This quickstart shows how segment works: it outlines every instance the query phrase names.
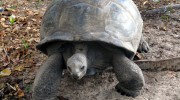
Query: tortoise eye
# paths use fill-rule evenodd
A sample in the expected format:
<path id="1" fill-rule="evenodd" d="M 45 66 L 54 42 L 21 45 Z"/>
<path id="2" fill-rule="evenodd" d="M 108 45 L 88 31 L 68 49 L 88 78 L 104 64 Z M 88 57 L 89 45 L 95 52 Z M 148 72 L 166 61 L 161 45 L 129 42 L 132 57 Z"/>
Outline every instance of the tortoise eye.
<path id="1" fill-rule="evenodd" d="M 83 66 L 82 65 L 81 70 L 84 70 L 85 66 Z"/>
<path id="2" fill-rule="evenodd" d="M 68 65 L 67 68 L 70 72 L 71 70 L 71 69 Z"/>

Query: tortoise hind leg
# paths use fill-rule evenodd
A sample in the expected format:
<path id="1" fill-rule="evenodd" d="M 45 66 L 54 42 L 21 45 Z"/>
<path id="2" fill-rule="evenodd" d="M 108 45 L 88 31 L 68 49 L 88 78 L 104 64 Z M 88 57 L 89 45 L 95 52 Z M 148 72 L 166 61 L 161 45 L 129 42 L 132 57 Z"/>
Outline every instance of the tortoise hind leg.
<path id="1" fill-rule="evenodd" d="M 116 90 L 122 94 L 123 95 L 131 96 L 134 97 L 138 96 L 140 91 L 144 85 L 145 83 L 143 75 L 141 69 L 132 61 L 125 56 L 124 53 L 121 52 L 117 54 L 114 54 L 113 61 L 113 65 L 114 71 L 119 82 L 116 86 Z"/>
<path id="2" fill-rule="evenodd" d="M 58 89 L 60 82 L 60 81 L 62 74 L 63 68 L 63 64 L 62 55 L 60 53 L 56 53 L 52 55 L 51 55 L 43 65 L 43 67 L 42 65 L 37 73 L 33 86 L 33 92 L 32 96 L 33 100 L 59 100 L 57 96 L 58 96 Z"/>
<path id="3" fill-rule="evenodd" d="M 138 49 L 138 52 L 141 52 L 139 53 L 143 52 L 147 53 L 150 49 L 150 48 L 147 42 L 145 41 L 143 36 L 141 36 L 141 38 Z"/>

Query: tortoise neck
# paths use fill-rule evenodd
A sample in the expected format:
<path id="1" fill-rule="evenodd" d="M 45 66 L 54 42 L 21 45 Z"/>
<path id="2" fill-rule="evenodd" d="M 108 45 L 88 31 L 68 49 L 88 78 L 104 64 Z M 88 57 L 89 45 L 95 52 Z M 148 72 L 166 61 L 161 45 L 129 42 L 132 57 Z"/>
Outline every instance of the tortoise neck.
<path id="1" fill-rule="evenodd" d="M 78 43 L 74 44 L 75 53 L 74 51 L 75 54 L 78 53 L 84 54 L 86 56 L 88 49 L 86 44 L 82 43 Z"/>

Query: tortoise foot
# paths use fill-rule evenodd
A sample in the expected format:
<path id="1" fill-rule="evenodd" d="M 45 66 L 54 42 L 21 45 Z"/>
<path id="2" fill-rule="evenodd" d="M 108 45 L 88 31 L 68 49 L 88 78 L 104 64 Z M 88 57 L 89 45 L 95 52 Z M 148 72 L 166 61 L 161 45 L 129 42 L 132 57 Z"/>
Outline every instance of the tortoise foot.
<path id="1" fill-rule="evenodd" d="M 117 92 L 121 93 L 121 95 L 125 95 L 131 97 L 136 97 L 140 94 L 140 90 L 129 90 L 127 89 L 122 87 L 122 86 L 118 84 L 118 86 L 117 84 L 115 88 Z"/>
<path id="2" fill-rule="evenodd" d="M 140 52 L 145 52 L 146 53 L 150 51 L 150 48 L 147 42 L 146 41 L 142 41 L 142 43 L 141 41 L 139 45 L 138 52 L 142 53 Z"/>

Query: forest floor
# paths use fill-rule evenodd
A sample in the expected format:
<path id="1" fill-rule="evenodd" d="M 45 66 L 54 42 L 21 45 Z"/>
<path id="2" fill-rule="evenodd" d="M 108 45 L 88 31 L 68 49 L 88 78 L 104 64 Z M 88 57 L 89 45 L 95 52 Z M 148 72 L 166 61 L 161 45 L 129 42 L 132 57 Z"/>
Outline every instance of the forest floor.
<path id="1" fill-rule="evenodd" d="M 44 13 L 50 0 L 1 0 L 0 3 L 0 100 L 31 100 L 31 90 L 35 75 L 41 65 L 47 57 L 42 53 L 35 48 L 35 47 L 40 40 L 39 38 L 40 36 L 39 32 L 41 20 Z M 134 98 L 123 96 L 115 91 L 114 87 L 117 83 L 116 77 L 113 72 L 109 71 L 105 71 L 103 74 L 90 77 L 86 77 L 79 81 L 75 82 L 71 79 L 69 75 L 65 74 L 62 79 L 60 93 L 60 95 L 69 100 L 180 100 L 180 72 L 168 71 L 155 72 L 147 71 L 143 71 L 144 77 L 145 75 L 146 84 L 141 93 L 138 97 Z M 145 39 L 149 44 L 151 49 L 149 53 L 140 53 L 144 57 L 141 59 L 153 60 L 169 58 L 180 57 L 180 10 L 171 10 L 168 13 L 171 15 L 169 16 L 162 14 L 158 14 L 154 16 L 148 17 L 143 17 L 144 23 L 144 27 L 143 32 Z M 165 5 L 172 4 L 180 4 L 180 1 L 172 0 L 134 0 L 140 10 L 146 10 L 161 7 Z"/>

